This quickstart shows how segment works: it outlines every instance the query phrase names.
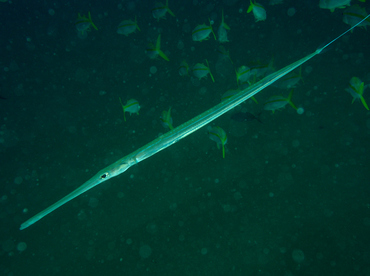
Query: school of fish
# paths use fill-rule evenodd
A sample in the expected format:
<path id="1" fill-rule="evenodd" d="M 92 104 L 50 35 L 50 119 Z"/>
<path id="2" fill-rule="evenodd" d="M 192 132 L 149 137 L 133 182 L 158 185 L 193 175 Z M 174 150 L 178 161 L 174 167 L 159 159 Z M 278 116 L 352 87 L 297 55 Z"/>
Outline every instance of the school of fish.
<path id="1" fill-rule="evenodd" d="M 203 18 L 203 23 L 195 26 L 191 33 L 191 40 L 195 42 L 212 43 L 215 42 L 204 42 L 212 37 L 220 44 L 217 49 L 219 60 L 227 60 L 233 67 L 234 64 L 230 57 L 229 51 L 222 45 L 230 42 L 228 35 L 231 30 L 230 26 L 226 23 L 227 17 L 221 9 L 221 21 L 216 34 L 213 29 L 215 22 L 209 18 Z M 225 100 L 269 74 L 274 72 L 273 59 L 267 63 L 256 62 L 245 65 L 241 65 L 235 68 L 236 81 L 230 79 L 230 83 L 234 83 L 235 89 L 231 89 L 222 95 L 221 100 Z M 292 72 L 273 84 L 273 87 L 281 90 L 282 94 L 271 96 L 263 105 L 263 109 L 274 112 L 289 105 L 300 113 L 304 108 L 298 108 L 292 101 L 294 90 L 302 80 L 301 67 L 297 72 Z M 352 27 L 367 16 L 366 9 L 360 5 L 367 0 L 359 0 L 354 5 L 352 0 L 317 0 L 319 8 L 333 12 L 337 9 L 342 9 L 344 23 Z M 178 72 L 181 77 L 194 77 L 201 81 L 210 77 L 213 83 L 216 82 L 207 59 L 190 66 L 184 58 L 179 65 Z M 349 77 L 349 84 L 345 90 L 353 97 L 352 104 L 358 99 L 368 111 L 369 109 L 364 96 L 365 89 L 369 87 L 357 77 Z M 93 22 L 89 11 L 87 17 L 79 13 L 75 25 L 79 38 L 86 38 L 87 34 L 92 28 L 98 31 L 98 27 Z M 135 15 L 134 20 L 128 18 L 121 20 L 117 28 L 117 34 L 127 36 L 132 35 L 141 30 L 138 18 Z M 208 137 L 216 143 L 217 147 L 222 149 L 222 157 L 225 158 L 225 146 L 227 142 L 226 132 L 220 126 L 213 126 L 208 129 Z M 161 47 L 161 39 L 162 33 L 158 33 L 155 43 L 149 43 L 146 49 L 146 54 L 149 58 L 158 60 L 159 56 L 166 61 L 171 61 Z M 176 18 L 175 14 L 169 7 L 169 0 L 164 4 L 158 2 L 154 3 L 152 10 L 152 17 L 158 21 L 166 18 L 167 13 Z M 265 21 L 267 17 L 267 12 L 263 5 L 255 1 L 250 0 L 247 14 L 252 13 L 256 23 Z M 136 99 L 128 98 L 125 105 L 120 98 L 118 98 L 123 110 L 123 117 L 126 122 L 126 112 L 130 114 L 139 114 L 140 104 Z M 173 120 L 171 114 L 171 106 L 168 110 L 164 110 L 159 118 L 163 127 L 169 130 L 173 130 Z M 237 112 L 231 118 L 239 122 L 244 122 L 256 119 L 261 122 L 259 118 L 260 112 L 258 118 L 249 112 L 243 113 Z M 269 6 L 282 4 L 284 0 L 269 0 Z M 370 18 L 358 25 L 365 29 L 370 23 Z M 282 95 L 285 90 L 289 92 L 287 97 Z M 256 99 L 252 97 L 253 102 L 258 103 Z"/>

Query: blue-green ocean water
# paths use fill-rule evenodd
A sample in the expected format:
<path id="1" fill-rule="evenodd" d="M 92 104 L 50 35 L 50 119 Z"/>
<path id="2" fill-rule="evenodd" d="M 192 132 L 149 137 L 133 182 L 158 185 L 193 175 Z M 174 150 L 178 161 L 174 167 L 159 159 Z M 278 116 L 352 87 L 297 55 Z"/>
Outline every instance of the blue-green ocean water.
<path id="1" fill-rule="evenodd" d="M 0 190 L 0 275 L 20 275 L 370 275 L 370 219 L 369 156 L 370 114 L 358 100 L 351 105 L 352 97 L 345 90 L 354 76 L 370 84 L 369 32 L 360 27 L 338 41 L 325 52 L 302 66 L 303 80 L 296 87 L 292 101 L 306 111 L 301 115 L 289 106 L 274 113 L 263 111 L 263 103 L 273 95 L 289 95 L 289 90 L 267 88 L 256 96 L 259 105 L 250 100 L 211 123 L 223 128 L 228 136 L 225 160 L 204 128 L 165 150 L 131 168 L 125 173 L 85 193 L 23 231 L 18 230 L 21 223 L 66 195 L 107 165 L 149 142 L 165 131 L 160 121 L 161 112 L 172 106 L 173 125 L 177 126 L 219 103 L 221 95 L 229 89 L 236 89 L 235 68 L 257 61 L 267 63 L 273 58 L 275 68 L 279 69 L 303 57 L 348 28 L 342 21 L 342 10 L 331 11 L 319 9 L 317 0 L 285 1 L 280 5 L 269 6 L 267 0 L 260 0 L 267 10 L 267 21 L 256 23 L 252 14 L 247 13 L 249 2 L 236 0 L 212 1 L 169 1 L 170 8 L 176 16 L 157 21 L 151 16 L 154 1 L 15 1 L 1 4 L 0 75 L 1 83 L 0 124 L 1 185 Z M 192 42 L 191 31 L 198 25 L 213 20 L 216 32 L 221 20 L 221 9 L 231 29 L 228 34 L 230 42 L 224 44 L 233 62 L 219 58 L 217 49 L 220 44 L 212 38 L 202 42 Z M 215 81 L 179 76 L 178 69 L 183 59 L 191 66 L 208 59 Z M 156 39 L 162 33 L 162 49 L 171 61 L 151 60 L 145 54 L 146 45 Z M 74 25 L 78 13 L 87 15 L 89 11 L 98 30 L 90 30 L 85 37 L 79 36 Z M 120 21 L 136 17 L 141 31 L 125 37 L 116 33 Z M 134 97 L 141 105 L 140 115 L 128 116 L 124 123 L 119 97 L 125 102 Z M 242 123 L 231 120 L 231 115 L 239 110 L 259 114 L 263 124 L 256 121 Z M 368 87 L 363 96 L 370 103 Z M 149 73 L 152 66 L 156 67 L 157 73 Z M 370 4 L 351 1 L 364 7 Z"/>

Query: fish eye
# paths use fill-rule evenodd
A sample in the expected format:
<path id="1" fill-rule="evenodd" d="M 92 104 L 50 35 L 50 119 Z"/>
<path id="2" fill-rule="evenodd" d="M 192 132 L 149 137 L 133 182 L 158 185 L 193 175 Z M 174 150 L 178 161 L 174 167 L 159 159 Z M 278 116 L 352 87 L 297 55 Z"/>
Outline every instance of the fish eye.
<path id="1" fill-rule="evenodd" d="M 104 173 L 103 176 L 102 174 L 100 178 L 103 179 L 107 178 L 109 175 L 108 173 Z"/>

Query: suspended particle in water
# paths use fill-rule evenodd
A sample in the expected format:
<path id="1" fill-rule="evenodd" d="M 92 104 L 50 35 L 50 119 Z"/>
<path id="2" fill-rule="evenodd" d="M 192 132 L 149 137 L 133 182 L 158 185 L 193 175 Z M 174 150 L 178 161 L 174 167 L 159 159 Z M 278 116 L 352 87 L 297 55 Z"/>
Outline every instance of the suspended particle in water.
<path id="1" fill-rule="evenodd" d="M 177 46 L 178 49 L 180 50 L 184 49 L 184 42 L 181 40 L 179 40 Z"/>
<path id="2" fill-rule="evenodd" d="M 207 92 L 207 88 L 205 87 L 201 87 L 199 90 L 199 94 L 201 95 L 205 95 Z"/>
<path id="3" fill-rule="evenodd" d="M 305 258 L 303 251 L 298 249 L 294 249 L 292 253 L 292 257 L 295 262 L 299 264 L 303 262 Z"/>
<path id="4" fill-rule="evenodd" d="M 310 74 L 313 70 L 314 69 L 310 66 L 307 66 L 305 69 L 305 73 L 308 74 Z"/>
<path id="5" fill-rule="evenodd" d="M 18 185 L 22 183 L 23 182 L 23 178 L 21 176 L 17 176 L 14 180 L 14 183 Z"/>
<path id="6" fill-rule="evenodd" d="M 292 146 L 295 147 L 299 147 L 300 145 L 300 144 L 299 140 L 295 139 L 294 141 L 293 139 Z"/>
<path id="7" fill-rule="evenodd" d="M 156 66 L 151 66 L 150 68 L 150 72 L 151 74 L 155 74 L 157 71 L 157 70 Z"/>
<path id="8" fill-rule="evenodd" d="M 15 246 L 14 241 L 10 239 L 8 240 L 2 241 L 1 249 L 6 252 L 12 252 L 10 251 L 14 250 Z"/>
<path id="9" fill-rule="evenodd" d="M 280 250 L 280 252 L 284 254 L 285 252 L 286 254 L 286 250 L 287 251 L 285 247 L 282 247 L 278 250 Z"/>
<path id="10" fill-rule="evenodd" d="M 296 11 L 297 10 L 293 7 L 292 7 L 288 9 L 287 12 L 288 16 L 292 17 L 293 16 L 295 15 Z"/>
<path id="11" fill-rule="evenodd" d="M 21 252 L 26 250 L 27 248 L 27 244 L 24 242 L 19 242 L 17 245 L 17 250 Z"/>
<path id="12" fill-rule="evenodd" d="M 159 229 L 157 224 L 153 223 L 149 223 L 146 227 L 147 232 L 151 234 L 155 234 L 157 233 Z"/>
<path id="13" fill-rule="evenodd" d="M 302 115 L 304 112 L 304 108 L 300 107 L 297 109 L 297 113 L 300 115 Z"/>
<path id="14" fill-rule="evenodd" d="M 148 245 L 144 245 L 140 247 L 139 252 L 140 256 L 143 258 L 147 258 L 151 256 L 152 252 L 152 250 L 150 246 Z"/>

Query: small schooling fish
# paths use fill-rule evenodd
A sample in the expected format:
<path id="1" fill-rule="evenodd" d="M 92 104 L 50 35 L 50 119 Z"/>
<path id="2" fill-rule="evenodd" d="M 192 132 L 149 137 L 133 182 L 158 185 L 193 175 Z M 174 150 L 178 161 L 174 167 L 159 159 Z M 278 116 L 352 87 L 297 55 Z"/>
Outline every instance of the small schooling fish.
<path id="1" fill-rule="evenodd" d="M 363 96 L 363 94 L 365 87 L 364 82 L 362 82 L 359 78 L 355 77 L 352 77 L 350 81 L 350 87 L 345 90 L 351 94 L 353 98 L 352 103 L 353 104 L 355 100 L 360 99 L 362 103 L 367 110 L 369 110 L 369 108 Z"/>
<path id="2" fill-rule="evenodd" d="M 221 43 L 229 42 L 228 38 L 227 37 L 227 30 L 230 30 L 230 28 L 224 21 L 224 12 L 222 9 L 222 21 L 218 29 L 218 41 Z"/>
<path id="3" fill-rule="evenodd" d="M 230 61 L 233 65 L 233 62 L 230 57 L 229 51 L 225 49 L 226 48 L 222 45 L 221 45 L 217 48 L 218 56 L 219 61 L 222 61 L 226 59 L 230 60 Z"/>
<path id="4" fill-rule="evenodd" d="M 277 81 L 272 84 L 273 87 L 275 87 L 283 89 L 288 89 L 295 88 L 299 81 L 302 80 L 303 82 L 302 73 L 302 68 L 301 65 L 298 74 L 293 71 Z"/>
<path id="5" fill-rule="evenodd" d="M 228 99 L 240 92 L 239 90 L 235 90 L 231 89 L 232 90 L 227 90 L 221 97 L 221 101 L 223 101 Z"/>
<path id="6" fill-rule="evenodd" d="M 146 50 L 146 54 L 147 54 L 149 58 L 154 59 L 155 59 L 159 56 L 158 55 L 160 56 L 167 61 L 169 61 L 169 58 L 162 52 L 160 48 L 161 46 L 161 34 L 159 34 L 157 40 L 155 48 L 154 45 L 150 43 L 147 48 Z"/>
<path id="7" fill-rule="evenodd" d="M 185 60 L 184 60 L 180 63 L 179 70 L 179 75 L 182 76 L 188 76 L 189 74 L 189 66 Z"/>
<path id="8" fill-rule="evenodd" d="M 127 105 L 123 105 L 121 98 L 119 98 L 121 105 L 123 109 L 124 117 L 124 121 L 126 121 L 125 112 L 129 112 L 130 114 L 135 113 L 139 115 L 140 106 L 137 100 L 133 99 L 128 100 L 126 104 Z"/>
<path id="9" fill-rule="evenodd" d="M 152 8 L 152 13 L 153 17 L 159 21 L 159 19 L 164 18 L 165 18 L 166 13 L 168 12 L 174 17 L 175 17 L 174 13 L 170 10 L 168 4 L 168 0 L 166 0 L 166 5 L 164 5 L 161 3 L 156 3 L 153 9 Z"/>
<path id="10" fill-rule="evenodd" d="M 210 26 L 208 26 L 204 24 L 196 26 L 192 32 L 192 40 L 195 41 L 199 41 L 208 40 L 211 33 L 213 33 L 214 39 L 217 40 L 216 37 L 216 36 L 212 28 L 212 25 L 210 19 L 209 20 Z"/>
<path id="11" fill-rule="evenodd" d="M 236 72 L 237 84 L 240 85 L 247 83 L 252 75 L 251 73 L 251 69 L 247 66 L 243 65 L 244 66 L 241 66 L 237 69 L 234 71 Z"/>
<path id="12" fill-rule="evenodd" d="M 272 58 L 271 61 L 267 64 L 256 62 L 255 63 L 250 65 L 250 68 L 253 76 L 257 77 L 255 78 L 263 77 L 275 71 L 273 65 L 274 60 Z"/>
<path id="13" fill-rule="evenodd" d="M 350 4 L 351 0 L 320 0 L 319 5 L 320 8 L 325 9 L 329 9 L 332 13 L 337 8 L 345 8 L 345 6 L 350 6 Z"/>
<path id="14" fill-rule="evenodd" d="M 365 18 L 368 15 L 365 9 L 356 4 L 356 5 L 351 6 L 344 10 L 343 15 L 343 22 L 351 26 L 351 27 L 355 25 Z M 369 18 L 360 24 L 356 26 L 360 27 L 364 27 L 366 30 L 366 26 L 370 25 L 370 20 Z M 353 30 L 350 31 L 353 32 Z"/>
<path id="15" fill-rule="evenodd" d="M 171 116 L 171 106 L 168 111 L 163 111 L 160 119 L 162 124 L 165 128 L 170 128 L 168 129 L 173 130 L 173 120 Z"/>
<path id="16" fill-rule="evenodd" d="M 247 82 L 240 85 L 239 84 L 238 90 L 241 91 L 256 83 L 256 78 L 257 77 L 253 76 L 253 79 Z M 253 95 L 250 99 L 254 101 L 257 105 L 258 103 L 258 102 L 254 96 Z"/>
<path id="17" fill-rule="evenodd" d="M 255 22 L 261 21 L 265 21 L 266 19 L 266 11 L 262 5 L 258 3 L 253 3 L 252 0 L 250 0 L 250 5 L 247 11 L 247 13 L 250 13 L 252 11 L 255 18 Z"/>
<path id="18" fill-rule="evenodd" d="M 211 77 L 213 82 L 215 82 L 214 78 L 209 68 L 209 64 L 207 58 L 206 60 L 207 66 L 202 63 L 198 63 L 193 67 L 192 71 L 195 77 L 199 78 L 197 79 L 202 79 L 202 78 L 207 76 L 209 73 Z"/>
<path id="19" fill-rule="evenodd" d="M 297 109 L 297 108 L 293 103 L 291 100 L 292 98 L 293 92 L 294 90 L 292 89 L 287 99 L 282 96 L 273 96 L 268 99 L 268 100 L 264 105 L 264 110 L 270 110 L 274 113 L 275 111 L 284 107 L 288 104 L 292 106 L 296 111 Z"/>
<path id="20" fill-rule="evenodd" d="M 78 12 L 78 17 L 75 24 L 77 31 L 83 34 L 89 30 L 91 26 L 96 30 L 98 30 L 98 29 L 94 23 L 92 21 L 90 12 L 88 12 L 88 17 L 82 16 Z"/>
<path id="21" fill-rule="evenodd" d="M 129 20 L 125 20 L 121 22 L 118 26 L 117 32 L 118 34 L 122 34 L 126 36 L 127 36 L 132 33 L 133 33 L 137 30 L 141 31 L 137 24 L 137 19 L 135 15 L 135 21 Z"/>
<path id="22" fill-rule="evenodd" d="M 212 140 L 216 142 L 218 150 L 222 145 L 222 153 L 224 159 L 225 157 L 225 145 L 227 142 L 227 136 L 225 132 L 221 127 L 215 126 L 208 131 L 208 137 Z"/>

